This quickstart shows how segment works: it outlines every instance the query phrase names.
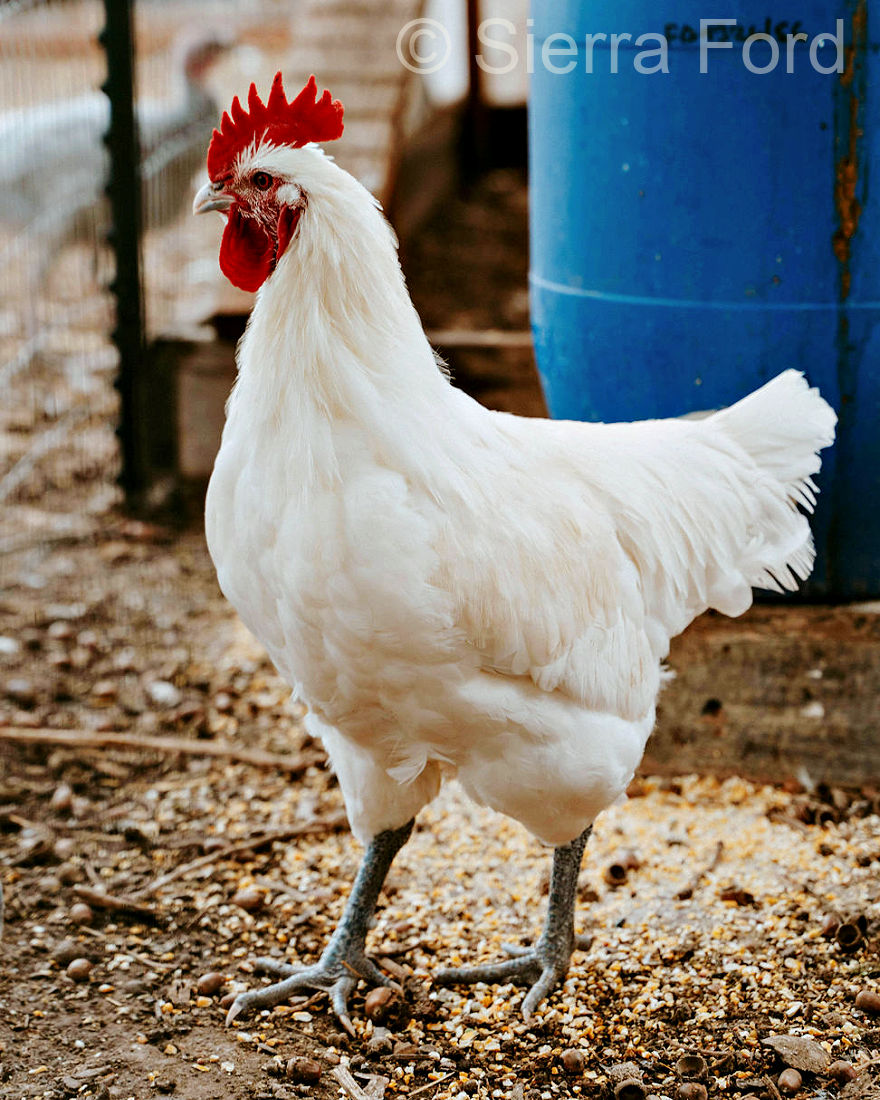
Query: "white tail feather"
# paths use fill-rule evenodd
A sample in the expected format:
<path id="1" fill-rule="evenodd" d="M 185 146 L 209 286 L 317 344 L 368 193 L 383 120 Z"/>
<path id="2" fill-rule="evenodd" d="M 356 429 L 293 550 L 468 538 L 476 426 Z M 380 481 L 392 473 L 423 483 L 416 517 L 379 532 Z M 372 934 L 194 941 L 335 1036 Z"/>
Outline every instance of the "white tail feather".
<path id="1" fill-rule="evenodd" d="M 801 371 L 787 370 L 734 405 L 714 415 L 714 421 L 750 455 L 760 469 L 774 477 L 785 486 L 792 502 L 812 512 L 816 501 L 816 487 L 811 476 L 819 471 L 821 463 L 818 452 L 833 443 L 837 418 L 835 412 L 814 387 L 810 388 Z"/>
<path id="2" fill-rule="evenodd" d="M 751 585 L 779 592 L 796 589 L 811 573 L 815 557 L 812 535 L 805 519 L 798 509 L 812 513 L 816 502 L 817 489 L 812 476 L 820 470 L 819 450 L 834 443 L 836 413 L 815 388 L 810 388 L 800 371 L 788 370 L 734 405 L 714 415 L 710 421 L 746 451 L 760 472 L 767 475 L 784 489 L 791 509 L 787 516 L 773 508 L 765 511 L 755 554 L 743 563 L 746 578 Z"/>

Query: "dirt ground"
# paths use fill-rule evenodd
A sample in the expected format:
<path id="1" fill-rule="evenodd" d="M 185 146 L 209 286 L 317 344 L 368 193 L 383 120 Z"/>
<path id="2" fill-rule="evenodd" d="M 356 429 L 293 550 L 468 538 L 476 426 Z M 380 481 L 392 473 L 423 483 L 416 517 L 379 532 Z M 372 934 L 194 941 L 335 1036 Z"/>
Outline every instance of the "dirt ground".
<path id="1" fill-rule="evenodd" d="M 642 1081 L 617 1088 L 620 1097 L 665 1096 L 880 1096 L 880 901 L 880 792 L 865 761 L 876 760 L 878 617 L 866 610 L 762 606 L 732 625 L 707 618 L 678 643 L 652 754 L 664 778 L 646 774 L 632 786 L 630 800 L 600 817 L 581 876 L 579 922 L 593 943 L 576 957 L 566 985 L 525 1025 L 515 988 L 435 989 L 429 977 L 436 966 L 498 955 L 503 941 L 526 942 L 540 928 L 549 858 L 518 826 L 469 804 L 454 786 L 430 807 L 389 875 L 370 950 L 405 990 L 401 1000 L 382 1005 L 354 996 L 355 1038 L 342 1033 L 321 994 L 224 1028 L 224 998 L 259 981 L 250 960 L 263 953 L 309 963 L 318 955 L 342 908 L 360 853 L 346 830 L 339 790 L 277 675 L 221 598 L 198 525 L 148 524 L 123 517 L 113 487 L 112 362 L 77 375 L 60 347 L 47 351 L 0 412 L 4 468 L 23 471 L 0 520 L 0 851 L 5 920 L 0 945 L 0 1097 L 244 1098 L 403 1096 L 543 1099 L 610 1094 L 625 1061 Z M 430 327 L 525 327 L 525 190 L 515 173 L 495 173 L 407 250 L 407 263 L 419 307 Z M 539 413 L 540 399 L 525 352 L 458 353 L 452 367 L 488 403 Z M 89 417 L 67 444 L 15 468 L 84 376 L 93 387 Z M 778 785 L 690 775 L 708 765 L 724 774 L 732 757 L 753 774 L 774 774 Z"/>

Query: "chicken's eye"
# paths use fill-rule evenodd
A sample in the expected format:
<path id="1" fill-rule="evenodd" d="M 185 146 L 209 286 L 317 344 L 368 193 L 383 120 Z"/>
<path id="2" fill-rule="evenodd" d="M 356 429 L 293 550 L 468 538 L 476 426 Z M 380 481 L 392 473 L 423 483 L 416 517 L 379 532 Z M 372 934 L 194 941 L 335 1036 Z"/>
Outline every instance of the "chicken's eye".
<path id="1" fill-rule="evenodd" d="M 260 191 L 266 191 L 272 186 L 273 180 L 271 176 L 267 173 L 261 171 L 254 174 L 252 181 L 253 185 Z"/>

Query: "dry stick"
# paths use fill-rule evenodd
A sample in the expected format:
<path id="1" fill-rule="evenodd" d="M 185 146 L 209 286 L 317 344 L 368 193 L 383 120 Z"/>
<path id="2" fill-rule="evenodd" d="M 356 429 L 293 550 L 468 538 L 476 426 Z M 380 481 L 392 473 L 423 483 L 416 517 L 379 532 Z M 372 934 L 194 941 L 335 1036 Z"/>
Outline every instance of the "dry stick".
<path id="1" fill-rule="evenodd" d="M 332 1074 L 337 1080 L 345 1093 L 353 1100 L 368 1100 L 367 1094 L 354 1079 L 349 1070 L 345 1067 L 341 1065 L 337 1065 L 331 1070 Z"/>
<path id="2" fill-rule="evenodd" d="M 674 897 L 679 900 L 685 900 L 689 898 L 693 895 L 703 878 L 712 871 L 713 871 L 719 862 L 724 848 L 723 841 L 719 840 L 716 845 L 715 850 L 712 857 L 707 865 L 697 871 L 693 877 L 685 886 L 675 893 Z"/>
<path id="3" fill-rule="evenodd" d="M 296 756 L 269 753 L 261 750 L 244 748 L 225 742 L 173 737 L 156 737 L 126 734 L 119 732 L 96 733 L 67 729 L 32 728 L 0 725 L 0 740 L 27 743 L 59 744 L 79 748 L 119 748 L 134 751 L 150 751 L 219 757 L 264 768 L 281 770 L 291 775 L 299 775 L 312 766 L 326 761 L 325 754 L 318 751 L 304 752 Z"/>
<path id="4" fill-rule="evenodd" d="M 768 1075 L 763 1075 L 761 1079 L 773 1099 L 774 1100 L 782 1100 L 782 1096 L 777 1086 Z"/>
<path id="5" fill-rule="evenodd" d="M 412 975 L 412 971 L 402 966 L 386 953 L 376 959 L 380 967 L 392 975 L 392 977 L 402 984 L 406 979 Z"/>
<path id="6" fill-rule="evenodd" d="M 210 864 L 243 852 L 254 851 L 272 842 L 290 839 L 299 836 L 347 828 L 348 822 L 346 815 L 342 813 L 323 818 L 316 818 L 311 821 L 265 833 L 258 834 L 247 839 L 227 845 L 179 866 L 160 876 L 151 883 L 133 892 L 133 897 L 144 896 L 155 892 L 176 879 Z"/>
<path id="7" fill-rule="evenodd" d="M 82 884 L 78 884 L 73 886 L 73 891 L 79 898 L 92 906 L 113 912 L 128 913 L 144 917 L 155 917 L 156 913 L 154 908 L 150 905 L 132 898 L 108 894 L 101 890 L 92 888 Z"/>
<path id="8" fill-rule="evenodd" d="M 267 877 L 257 876 L 253 880 L 254 884 L 274 893 L 282 894 L 289 897 L 299 904 L 303 904 L 309 898 L 303 892 L 292 887 L 285 883 Z M 312 912 L 316 913 L 320 911 L 317 907 Z"/>
<path id="9" fill-rule="evenodd" d="M 378 1074 L 374 1074 L 369 1077 L 366 1088 L 364 1091 L 369 1100 L 383 1100 L 389 1079 Z"/>
<path id="10" fill-rule="evenodd" d="M 410 1092 L 405 1094 L 408 1097 L 412 1097 L 422 1093 L 438 1085 L 443 1081 L 454 1075 L 452 1072 L 447 1072 L 435 1080 L 421 1086 Z"/>

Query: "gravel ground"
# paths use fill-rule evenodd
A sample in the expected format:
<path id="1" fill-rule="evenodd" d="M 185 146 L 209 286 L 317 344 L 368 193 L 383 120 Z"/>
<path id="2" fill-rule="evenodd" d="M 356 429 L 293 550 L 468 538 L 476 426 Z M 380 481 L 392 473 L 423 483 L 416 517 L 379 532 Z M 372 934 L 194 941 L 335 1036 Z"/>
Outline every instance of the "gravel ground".
<path id="1" fill-rule="evenodd" d="M 874 1077 L 880 1045 L 877 871 L 880 864 L 878 804 L 835 791 L 836 805 L 826 821 L 817 797 L 729 778 L 640 779 L 628 799 L 599 818 L 581 877 L 579 923 L 593 945 L 576 956 L 569 979 L 527 1026 L 518 1015 L 521 992 L 513 987 L 433 990 L 429 977 L 436 966 L 498 956 L 502 942 L 526 943 L 540 925 L 550 857 L 520 827 L 469 803 L 454 784 L 429 808 L 390 873 L 371 940 L 372 951 L 406 988 L 404 1000 L 383 1005 L 355 996 L 355 1039 L 341 1034 L 320 994 L 225 1030 L 223 997 L 258 982 L 249 959 L 265 953 L 307 963 L 316 957 L 338 917 L 358 860 L 357 847 L 345 831 L 340 794 L 286 702 L 286 691 L 256 647 L 214 597 L 199 616 L 198 646 L 183 637 L 160 669 L 149 633 L 128 635 L 133 651 L 117 681 L 127 685 L 131 727 L 159 738 L 190 735 L 194 755 L 124 748 L 6 747 L 0 797 L 6 926 L 0 953 L 0 1095 L 10 1097 L 127 1096 L 247 1097 L 338 1096 L 340 1065 L 376 1095 L 553 1097 L 603 1094 L 614 1066 L 633 1061 L 648 1091 L 685 1097 L 676 1064 L 687 1053 L 717 1094 L 776 1096 L 785 1060 L 801 1066 L 804 1095 L 838 1094 L 828 1067 L 841 1059 L 860 1071 L 844 1096 L 878 1095 Z M 101 717 L 91 727 L 119 727 L 109 689 L 119 650 L 111 641 L 85 645 L 91 614 L 73 637 L 51 624 L 43 648 L 52 656 L 88 647 L 103 699 L 69 704 Z M 200 734 L 206 750 L 220 743 L 286 754 L 286 763 L 265 767 L 199 755 Z M 130 565 L 129 575 L 159 561 L 198 562 L 200 551 L 192 536 Z M 10 718 L 23 726 L 52 718 L 54 703 L 37 703 Z M 167 603 L 166 635 L 194 616 Z M 782 1060 L 766 1043 L 778 1035 L 796 1036 Z"/>

